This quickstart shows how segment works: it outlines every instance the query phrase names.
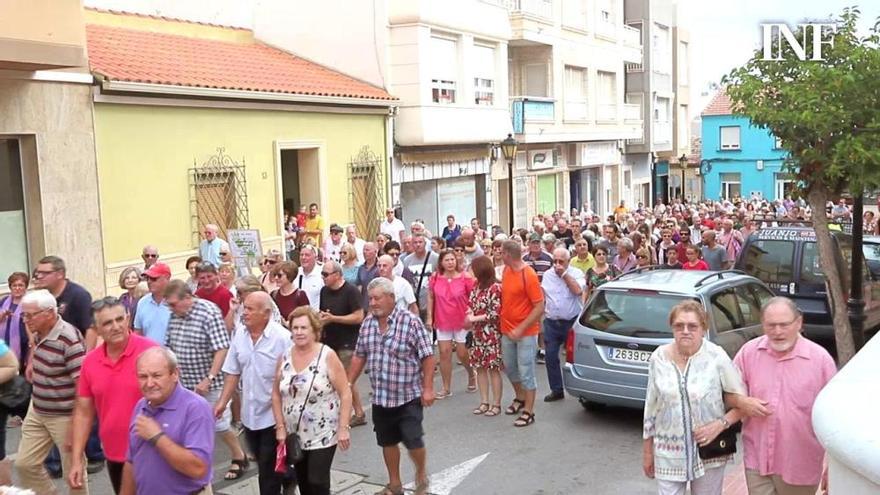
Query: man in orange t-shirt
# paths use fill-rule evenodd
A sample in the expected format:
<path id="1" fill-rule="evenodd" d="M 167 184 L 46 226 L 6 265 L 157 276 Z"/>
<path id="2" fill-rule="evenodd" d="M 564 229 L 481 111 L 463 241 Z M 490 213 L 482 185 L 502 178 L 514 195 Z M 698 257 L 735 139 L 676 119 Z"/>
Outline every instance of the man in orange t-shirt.
<path id="1" fill-rule="evenodd" d="M 502 245 L 502 256 L 505 266 L 502 279 L 501 312 L 502 354 L 505 371 L 514 389 L 516 397 L 504 413 L 511 415 L 522 413 L 513 424 L 518 427 L 526 427 L 534 422 L 534 406 L 537 385 L 535 376 L 536 360 L 540 319 L 544 311 L 544 297 L 540 282 L 535 271 L 523 262 L 520 244 L 508 239 Z"/>

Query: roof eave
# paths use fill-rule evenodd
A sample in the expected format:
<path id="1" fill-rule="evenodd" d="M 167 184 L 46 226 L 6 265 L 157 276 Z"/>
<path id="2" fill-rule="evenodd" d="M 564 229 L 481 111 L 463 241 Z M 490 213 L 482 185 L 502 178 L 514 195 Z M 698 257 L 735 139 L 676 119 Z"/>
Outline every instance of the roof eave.
<path id="1" fill-rule="evenodd" d="M 166 96 L 181 96 L 238 100 L 248 100 L 335 105 L 391 108 L 398 106 L 398 100 L 351 97 L 308 95 L 289 93 L 213 88 L 134 82 L 110 80 L 105 77 L 100 81 L 102 91 L 128 93 L 148 94 Z"/>

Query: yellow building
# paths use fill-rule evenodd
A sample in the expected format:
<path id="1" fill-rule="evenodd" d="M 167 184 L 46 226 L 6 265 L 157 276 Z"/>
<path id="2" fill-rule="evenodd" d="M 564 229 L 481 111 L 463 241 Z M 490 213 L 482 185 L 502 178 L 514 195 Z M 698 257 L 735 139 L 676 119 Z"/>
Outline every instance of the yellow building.
<path id="1" fill-rule="evenodd" d="M 184 260 L 195 252 L 204 224 L 217 223 L 222 229 L 259 229 L 264 250 L 283 247 L 284 210 L 296 211 L 301 204 L 317 203 L 326 222 L 355 223 L 365 235 L 373 235 L 388 199 L 387 151 L 391 141 L 390 119 L 396 99 L 381 89 L 256 41 L 250 31 L 142 16 L 86 11 L 89 64 L 98 84 L 94 94 L 95 136 L 107 290 L 115 292 L 117 273 L 126 266 L 141 264 L 141 248 L 148 243 L 159 247 L 160 256 L 179 277 L 185 275 Z"/>

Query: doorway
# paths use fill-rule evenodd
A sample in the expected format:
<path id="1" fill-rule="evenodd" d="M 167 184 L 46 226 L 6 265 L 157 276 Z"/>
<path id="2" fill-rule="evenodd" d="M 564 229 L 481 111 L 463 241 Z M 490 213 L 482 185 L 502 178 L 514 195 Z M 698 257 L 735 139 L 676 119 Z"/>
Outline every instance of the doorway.
<path id="1" fill-rule="evenodd" d="M 279 233 L 283 239 L 284 228 L 283 224 L 285 211 L 295 215 L 303 205 L 307 207 L 312 203 L 318 204 L 319 214 L 325 218 L 328 216 L 326 200 L 327 196 L 325 173 L 322 169 L 323 151 L 319 143 L 305 142 L 276 142 L 276 183 L 278 202 L 278 217 Z"/>

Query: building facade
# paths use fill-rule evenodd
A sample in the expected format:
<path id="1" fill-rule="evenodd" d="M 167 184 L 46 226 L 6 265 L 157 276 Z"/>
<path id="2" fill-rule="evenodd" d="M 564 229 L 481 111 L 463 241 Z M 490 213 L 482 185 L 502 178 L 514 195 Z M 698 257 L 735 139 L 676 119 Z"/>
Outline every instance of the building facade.
<path id="1" fill-rule="evenodd" d="M 32 2 L 25 0 L 10 0 L 3 3 L 3 35 L 0 41 L 0 191 L 0 294 L 7 290 L 6 277 L 14 271 L 29 273 L 41 257 L 51 254 L 60 256 L 67 261 L 67 276 L 94 292 L 103 293 L 103 263 L 102 224 L 99 208 L 94 148 L 95 144 L 91 106 L 91 77 L 88 72 L 85 46 L 84 13 L 79 0 L 59 0 L 51 2 Z"/>
<path id="2" fill-rule="evenodd" d="M 639 105 L 645 118 L 644 131 L 641 136 L 627 141 L 625 163 L 632 171 L 633 180 L 637 185 L 632 191 L 631 202 L 649 204 L 653 200 L 668 202 L 673 197 L 682 196 L 681 171 L 673 172 L 679 165 L 680 157 L 689 151 L 689 69 L 689 36 L 686 30 L 678 26 L 676 7 L 671 0 L 625 0 L 625 15 L 627 25 L 640 29 L 645 46 L 643 61 L 626 65 L 626 97 L 628 103 Z"/>
<path id="3" fill-rule="evenodd" d="M 631 176 L 623 167 L 622 154 L 624 141 L 641 135 L 642 117 L 639 105 L 626 103 L 625 64 L 642 61 L 642 46 L 640 32 L 624 23 L 624 6 L 622 0 L 592 1 L 580 0 L 503 1 L 508 8 L 512 33 L 509 48 L 510 103 L 515 137 L 520 144 L 514 169 L 514 220 L 517 226 L 526 226 L 533 215 L 582 207 L 601 215 L 607 215 L 626 194 L 626 188 L 632 186 Z M 505 195 L 510 185 L 505 166 L 498 166 L 494 175 L 499 199 L 500 224 L 505 225 L 509 207 Z"/>
<path id="4" fill-rule="evenodd" d="M 794 183 L 792 178 L 782 171 L 787 152 L 781 148 L 780 142 L 764 128 L 753 126 L 747 117 L 735 115 L 731 108 L 731 103 L 725 92 L 721 89 L 702 113 L 702 148 L 701 171 L 704 182 L 704 197 L 712 200 L 759 197 L 770 200 L 781 200 L 791 193 Z"/>
<path id="5" fill-rule="evenodd" d="M 138 264 L 142 246 L 153 243 L 177 276 L 185 276 L 185 259 L 195 253 L 205 224 L 218 224 L 223 237 L 229 229 L 257 229 L 264 249 L 283 249 L 283 224 L 285 212 L 296 213 L 300 206 L 316 203 L 325 222 L 354 223 L 364 232 L 378 230 L 378 220 L 389 201 L 385 167 L 391 115 L 397 100 L 382 89 L 257 41 L 251 30 L 147 16 L 88 10 L 86 29 L 91 70 L 97 81 L 94 97 L 97 166 L 105 264 L 103 275 L 108 290 L 114 291 L 119 271 Z"/>

